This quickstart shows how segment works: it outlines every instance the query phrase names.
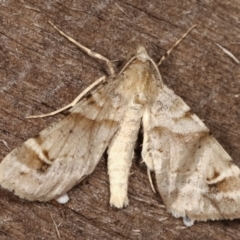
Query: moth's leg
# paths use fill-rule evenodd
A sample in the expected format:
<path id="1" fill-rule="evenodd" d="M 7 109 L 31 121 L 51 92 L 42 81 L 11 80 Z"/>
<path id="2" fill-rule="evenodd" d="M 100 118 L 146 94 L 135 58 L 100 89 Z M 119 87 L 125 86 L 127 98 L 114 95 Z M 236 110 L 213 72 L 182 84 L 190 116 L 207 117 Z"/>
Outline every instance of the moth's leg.
<path id="1" fill-rule="evenodd" d="M 142 113 L 142 106 L 140 105 L 136 106 L 136 104 L 127 109 L 124 117 L 121 123 L 119 131 L 116 134 L 111 142 L 108 152 L 108 170 L 110 186 L 110 205 L 119 208 L 121 208 L 128 205 L 128 199 L 127 194 L 129 173 L 134 153 L 134 149 L 135 143 L 137 139 L 140 126 L 141 119 Z"/>
<path id="2" fill-rule="evenodd" d="M 79 43 L 75 40 L 66 34 L 57 27 L 51 22 L 49 20 L 49 22 L 61 35 L 65 37 L 71 42 L 78 46 L 81 50 L 85 52 L 90 56 L 94 58 L 96 58 L 105 61 L 109 69 L 111 75 L 115 75 L 115 72 L 111 62 L 107 58 L 102 55 L 95 52 Z"/>
<path id="3" fill-rule="evenodd" d="M 191 219 L 186 216 L 184 217 L 183 218 L 183 222 L 186 227 L 190 227 L 193 226 L 195 221 Z"/>
<path id="4" fill-rule="evenodd" d="M 93 83 L 89 86 L 81 93 L 69 104 L 55 111 L 45 114 L 40 115 L 36 115 L 25 117 L 28 118 L 38 118 L 52 116 L 59 113 L 76 105 L 79 100 L 87 93 L 97 85 L 101 82 L 103 82 L 104 81 L 106 77 L 104 76 L 98 79 Z"/>
<path id="5" fill-rule="evenodd" d="M 177 40 L 169 50 L 164 54 L 160 60 L 157 65 L 160 66 L 164 60 L 168 57 L 175 47 L 177 47 L 182 40 L 188 35 L 191 30 L 197 26 L 196 24 L 192 26 L 187 32 L 183 34 L 181 38 Z"/>
<path id="6" fill-rule="evenodd" d="M 4 140 L 0 139 L 0 143 L 1 141 L 5 147 L 9 150 L 10 150 L 10 147 L 9 147 L 7 142 Z"/>
<path id="7" fill-rule="evenodd" d="M 235 63 L 240 64 L 240 61 L 228 50 L 219 44 L 217 43 L 215 43 L 217 47 L 218 46 L 228 57 L 230 57 Z"/>
<path id="8" fill-rule="evenodd" d="M 69 196 L 66 194 L 63 195 L 56 199 L 57 202 L 61 204 L 64 204 L 68 202 L 69 200 Z"/>
<path id="9" fill-rule="evenodd" d="M 156 191 L 153 184 L 151 175 L 151 171 L 150 168 L 147 167 L 147 173 L 149 180 L 149 182 L 153 192 L 156 193 Z"/>
<path id="10" fill-rule="evenodd" d="M 146 109 L 144 112 L 142 120 L 143 130 L 143 138 L 142 155 L 143 161 L 144 161 L 147 167 L 147 172 L 150 184 L 151 187 L 154 193 L 156 193 L 156 191 L 153 184 L 151 176 L 151 171 L 155 170 L 154 169 L 154 167 L 151 154 L 150 152 L 152 149 L 152 143 L 151 143 L 149 138 L 150 124 L 149 125 L 150 118 L 150 114 L 149 109 Z"/>

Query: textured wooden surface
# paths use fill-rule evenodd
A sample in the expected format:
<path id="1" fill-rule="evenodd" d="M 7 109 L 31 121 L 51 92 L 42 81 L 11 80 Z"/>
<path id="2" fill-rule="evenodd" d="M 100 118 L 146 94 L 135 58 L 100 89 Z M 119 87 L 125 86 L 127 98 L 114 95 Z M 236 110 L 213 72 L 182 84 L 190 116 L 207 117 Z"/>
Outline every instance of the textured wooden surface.
<path id="1" fill-rule="evenodd" d="M 116 68 L 137 45 L 144 45 L 152 57 L 157 61 L 186 30 L 194 24 L 198 24 L 197 28 L 188 36 L 162 65 L 160 69 L 165 83 L 184 99 L 198 116 L 203 119 L 214 135 L 234 159 L 235 163 L 240 166 L 240 67 L 216 46 L 216 42 L 231 51 L 240 60 L 240 27 L 240 4 L 238 0 L 220 1 L 205 0 L 197 1 L 190 0 L 184 1 L 171 0 L 133 1 L 128 0 L 116 1 L 105 0 L 83 1 L 28 1 L 0 0 L 0 152 L 1 159 L 12 149 L 16 147 L 60 117 L 31 120 L 24 119 L 27 115 L 45 113 L 59 108 L 70 102 L 87 86 L 99 77 L 106 73 L 107 68 L 102 62 L 91 59 L 62 37 L 47 23 L 50 20 L 78 41 L 114 61 Z M 173 218 L 166 212 L 160 197 L 152 192 L 147 178 L 145 166 L 141 162 L 138 146 L 130 177 L 129 192 L 130 206 L 121 210 L 112 209 L 108 204 L 109 198 L 108 179 L 106 165 L 107 161 L 104 157 L 93 174 L 69 192 L 71 200 L 64 206 L 58 204 L 54 201 L 47 203 L 30 202 L 20 199 L 7 191 L 0 189 L 0 239 L 58 239 L 55 222 L 62 239 L 240 239 L 240 220 L 197 223 L 192 228 L 184 228 L 182 220 Z"/>

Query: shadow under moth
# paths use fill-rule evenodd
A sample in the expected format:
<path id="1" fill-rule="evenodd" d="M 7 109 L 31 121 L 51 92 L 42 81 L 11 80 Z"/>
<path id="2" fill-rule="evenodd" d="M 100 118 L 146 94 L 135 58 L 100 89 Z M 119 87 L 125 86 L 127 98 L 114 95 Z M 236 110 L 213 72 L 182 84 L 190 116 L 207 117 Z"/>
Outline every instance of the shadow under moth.
<path id="1" fill-rule="evenodd" d="M 183 217 L 185 226 L 192 226 L 195 220 L 199 221 L 240 218 L 240 170 L 233 162 L 231 158 L 211 134 L 206 126 L 196 115 L 191 113 L 186 103 L 163 83 L 158 67 L 166 57 L 165 54 L 157 65 L 149 56 L 144 47 L 138 47 L 135 53 L 116 75 L 110 61 L 103 56 L 88 49 L 65 34 L 51 23 L 60 33 L 76 44 L 84 51 L 91 56 L 106 61 L 111 74 L 108 78 L 102 77 L 85 95 L 85 92 L 71 104 L 51 114 L 54 114 L 67 108 L 72 107 L 67 117 L 40 132 L 38 136 L 29 139 L 19 148 L 15 149 L 4 158 L 0 165 L 0 186 L 12 191 L 19 197 L 33 201 L 47 201 L 54 199 L 64 202 L 68 201 L 66 193 L 88 175 L 92 173 L 106 149 L 108 154 L 108 170 L 110 186 L 110 205 L 119 208 L 126 206 L 130 203 L 127 195 L 128 179 L 136 142 L 141 124 L 143 129 L 143 135 L 142 158 L 146 165 L 149 172 L 154 170 L 158 190 L 167 209 L 175 217 Z M 167 54 L 192 30 L 193 26 L 172 47 Z M 66 196 L 62 199 L 58 197 Z"/>

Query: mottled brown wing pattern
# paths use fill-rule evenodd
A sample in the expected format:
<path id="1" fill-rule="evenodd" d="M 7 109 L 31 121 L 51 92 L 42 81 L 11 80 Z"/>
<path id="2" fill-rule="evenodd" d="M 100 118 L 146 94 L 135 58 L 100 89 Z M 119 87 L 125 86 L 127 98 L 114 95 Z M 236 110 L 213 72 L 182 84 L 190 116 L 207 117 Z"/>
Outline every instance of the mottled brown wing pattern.
<path id="1" fill-rule="evenodd" d="M 164 86 L 159 92 L 157 99 L 148 110 L 149 120 L 144 122 L 144 133 L 143 158 L 149 168 L 155 172 L 158 190 L 168 210 L 176 217 L 187 217 L 193 220 L 200 220 L 205 221 L 209 219 L 213 220 L 222 219 L 232 219 L 240 216 L 240 169 L 233 163 L 231 158 L 220 145 L 215 138 L 210 135 L 209 131 L 202 121 L 194 114 L 190 113 L 190 108 L 171 90 Z"/>
<path id="2" fill-rule="evenodd" d="M 65 118 L 42 131 L 39 135 L 26 141 L 21 147 L 14 150 L 9 154 L 5 158 L 0 165 L 0 178 L 1 186 L 10 190 L 14 190 L 15 194 L 23 198 L 30 200 L 47 201 L 58 197 L 65 193 L 86 176 L 92 172 L 99 161 L 102 155 L 119 126 L 124 109 L 122 108 L 120 96 L 114 93 L 117 87 L 112 87 L 115 83 L 111 78 L 111 83 L 103 85 L 99 87 L 76 105 L 70 110 L 70 114 Z"/>

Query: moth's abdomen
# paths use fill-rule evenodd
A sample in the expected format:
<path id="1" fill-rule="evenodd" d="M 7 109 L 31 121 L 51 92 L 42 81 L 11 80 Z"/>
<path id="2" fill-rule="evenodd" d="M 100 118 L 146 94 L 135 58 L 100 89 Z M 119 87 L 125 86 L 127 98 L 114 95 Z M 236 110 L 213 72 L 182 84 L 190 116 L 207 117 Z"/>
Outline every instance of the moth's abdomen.
<path id="1" fill-rule="evenodd" d="M 129 171 L 131 166 L 132 160 L 134 153 L 134 149 L 135 143 L 137 139 L 143 112 L 143 105 L 132 102 L 126 109 L 126 111 L 122 120 L 118 131 L 115 135 L 110 144 L 108 152 L 108 170 L 110 185 L 110 204 L 118 208 L 121 208 L 128 205 L 128 199 L 127 195 L 128 181 Z"/>

